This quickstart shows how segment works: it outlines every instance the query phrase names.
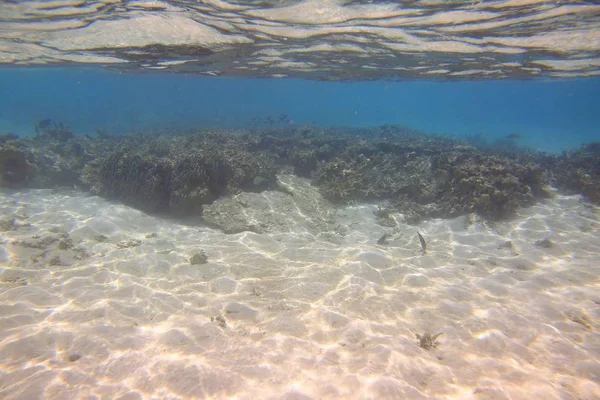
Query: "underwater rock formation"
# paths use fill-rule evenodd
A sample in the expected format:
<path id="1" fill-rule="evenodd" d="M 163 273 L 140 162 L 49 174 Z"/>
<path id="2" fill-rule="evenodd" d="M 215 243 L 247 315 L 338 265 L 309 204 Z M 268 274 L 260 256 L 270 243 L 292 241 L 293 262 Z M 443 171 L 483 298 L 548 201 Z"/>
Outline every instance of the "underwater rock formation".
<path id="1" fill-rule="evenodd" d="M 327 230 L 334 230 L 332 216 L 327 213 L 333 210 L 330 204 L 319 195 L 318 189 L 311 185 L 307 179 L 298 177 L 294 175 L 282 174 L 277 177 L 280 181 L 276 191 L 267 191 L 261 194 L 253 193 L 240 193 L 239 195 L 221 198 L 211 204 L 204 207 L 203 218 L 205 222 L 220 229 L 226 233 L 236 233 L 247 231 L 258 233 L 279 232 L 295 232 L 300 229 L 315 234 Z"/>

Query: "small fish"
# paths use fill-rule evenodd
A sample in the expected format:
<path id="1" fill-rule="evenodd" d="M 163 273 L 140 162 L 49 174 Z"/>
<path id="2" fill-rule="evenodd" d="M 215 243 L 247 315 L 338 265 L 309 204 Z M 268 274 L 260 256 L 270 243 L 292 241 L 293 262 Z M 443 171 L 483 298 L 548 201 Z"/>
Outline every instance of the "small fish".
<path id="1" fill-rule="evenodd" d="M 426 253 L 426 246 L 427 248 L 426 242 L 423 236 L 417 230 L 417 232 L 420 242 L 422 253 L 424 256 Z"/>
<path id="2" fill-rule="evenodd" d="M 512 134 L 508 134 L 510 135 L 505 136 L 506 139 L 515 140 L 521 139 L 525 137 L 521 134 L 515 133 Z"/>

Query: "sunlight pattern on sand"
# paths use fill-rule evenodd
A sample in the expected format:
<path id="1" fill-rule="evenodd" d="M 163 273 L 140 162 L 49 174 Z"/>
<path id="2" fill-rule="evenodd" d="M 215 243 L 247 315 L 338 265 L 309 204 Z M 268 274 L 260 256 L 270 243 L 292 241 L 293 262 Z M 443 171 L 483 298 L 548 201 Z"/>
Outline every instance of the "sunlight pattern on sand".
<path id="1" fill-rule="evenodd" d="M 401 224 L 394 232 L 376 224 L 373 205 L 355 205 L 340 209 L 319 210 L 305 227 L 294 226 L 293 220 L 307 220 L 303 208 L 282 211 L 281 191 L 251 194 L 271 203 L 273 213 L 289 219 L 287 227 L 279 232 L 225 234 L 219 231 L 151 217 L 127 207 L 77 193 L 43 190 L 1 191 L 0 210 L 3 216 L 0 254 L 0 397 L 6 399 L 107 397 L 112 399 L 234 397 L 241 399 L 270 398 L 487 398 L 600 398 L 600 340 L 598 318 L 600 263 L 600 211 L 577 198 L 560 196 L 519 212 L 517 220 L 490 225 L 472 216 L 424 222 L 417 227 Z M 423 349 L 415 336 L 427 332 L 439 335 L 436 346 Z M 283 177 L 291 186 L 307 188 L 303 196 L 317 196 L 301 178 Z M 427 255 L 421 255 L 417 228 L 428 241 Z M 209 262 L 190 264 L 191 257 L 204 251 Z M 392 233 L 386 246 L 376 243 L 384 232 Z M 319 226 L 335 227 L 325 232 Z"/>

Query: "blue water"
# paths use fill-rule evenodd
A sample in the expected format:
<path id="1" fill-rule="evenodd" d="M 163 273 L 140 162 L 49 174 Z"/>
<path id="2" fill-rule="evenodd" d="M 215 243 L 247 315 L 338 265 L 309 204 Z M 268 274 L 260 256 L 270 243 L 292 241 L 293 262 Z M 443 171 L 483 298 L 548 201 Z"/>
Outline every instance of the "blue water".
<path id="1" fill-rule="evenodd" d="M 597 104 L 600 91 L 600 78 L 561 80 L 433 82 L 429 81 L 394 82 L 378 81 L 356 82 L 323 82 L 288 79 L 255 79 L 211 77 L 160 73 L 126 74 L 88 68 L 0 68 L 0 132 L 12 132 L 25 136 L 34 134 L 33 125 L 36 120 L 47 118 L 66 123 L 77 133 L 92 133 L 98 128 L 117 134 L 163 127 L 247 127 L 253 117 L 277 117 L 284 112 L 296 124 L 363 126 L 398 124 L 432 133 L 462 136 L 481 134 L 492 140 L 514 133 L 523 134 L 522 145 L 545 151 L 556 152 L 600 139 L 600 115 Z"/>

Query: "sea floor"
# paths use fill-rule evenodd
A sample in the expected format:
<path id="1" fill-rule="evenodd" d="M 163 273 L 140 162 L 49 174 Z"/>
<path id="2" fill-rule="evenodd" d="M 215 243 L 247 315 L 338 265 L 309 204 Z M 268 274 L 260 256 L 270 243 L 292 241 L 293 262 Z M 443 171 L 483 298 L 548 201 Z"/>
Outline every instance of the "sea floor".
<path id="1" fill-rule="evenodd" d="M 335 229 L 327 233 L 292 225 L 281 232 L 224 234 L 218 229 L 150 216 L 122 205 L 79 193 L 44 190 L 0 191 L 0 397 L 4 399 L 178 399 L 209 398 L 276 399 L 599 399 L 600 391 L 600 210 L 576 197 L 559 196 L 522 211 L 515 220 L 490 225 L 471 215 L 450 220 L 430 220 L 415 226 L 401 224 L 395 229 L 376 224 L 376 205 L 355 205 L 332 211 Z M 260 195 L 268 202 L 284 195 L 267 191 Z M 427 253 L 422 255 L 417 228 L 427 242 Z M 385 231 L 392 234 L 386 245 L 376 243 Z M 421 339 L 425 333 L 440 334 L 433 343 Z"/>

